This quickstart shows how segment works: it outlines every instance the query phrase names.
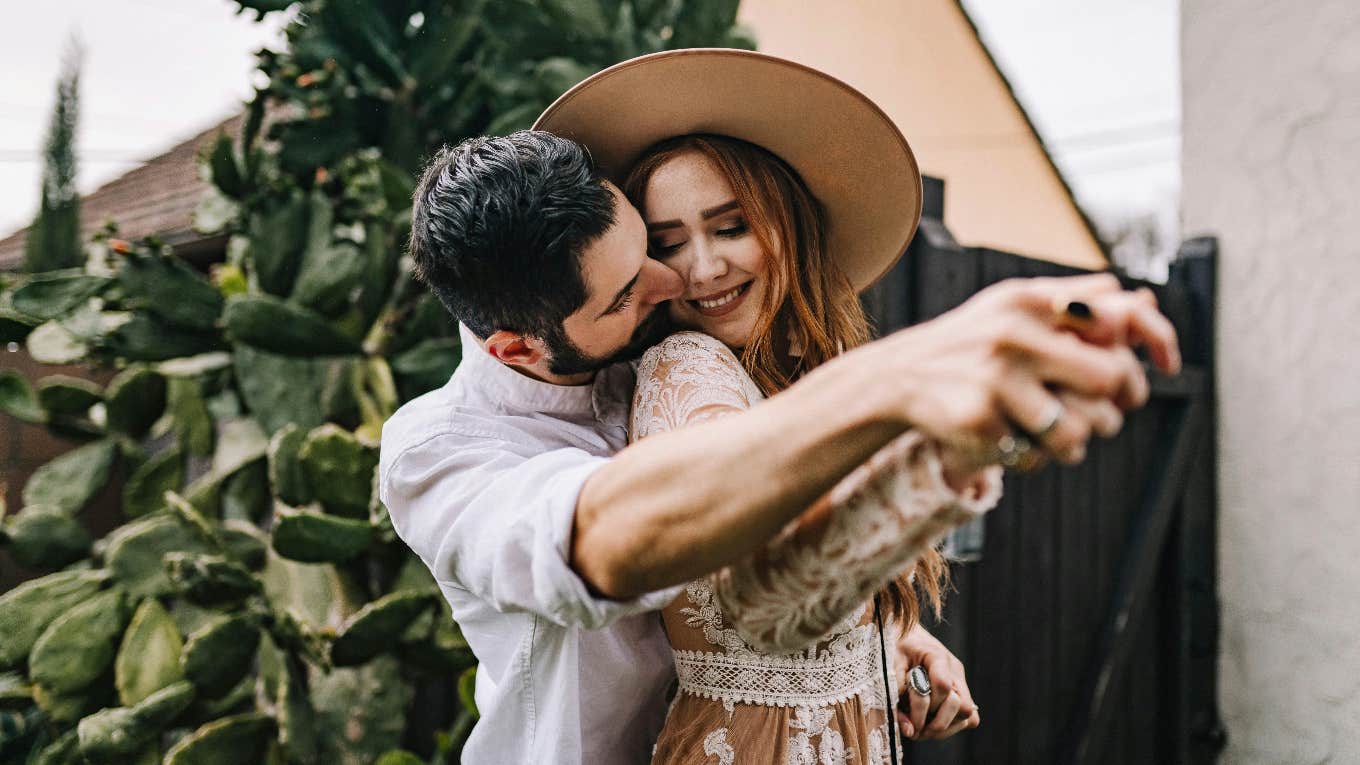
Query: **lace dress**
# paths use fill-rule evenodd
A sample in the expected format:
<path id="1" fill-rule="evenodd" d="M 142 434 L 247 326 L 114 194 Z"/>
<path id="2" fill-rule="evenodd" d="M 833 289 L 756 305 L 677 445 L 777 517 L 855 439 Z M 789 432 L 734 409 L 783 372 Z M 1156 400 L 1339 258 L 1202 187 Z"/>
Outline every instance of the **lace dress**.
<path id="1" fill-rule="evenodd" d="M 891 718 L 885 703 L 879 636 L 870 597 L 945 532 L 993 506 L 1000 492 L 999 470 L 987 473 L 976 498 L 960 498 L 943 480 L 935 443 L 911 431 L 888 445 L 835 486 L 821 506 L 790 523 L 776 538 L 750 558 L 693 582 L 661 614 L 673 651 L 679 686 L 654 752 L 653 763 L 796 764 L 887 763 Z M 673 335 L 647 352 L 640 363 L 630 426 L 632 440 L 750 408 L 763 397 L 730 350 L 708 335 L 686 332 Z"/>

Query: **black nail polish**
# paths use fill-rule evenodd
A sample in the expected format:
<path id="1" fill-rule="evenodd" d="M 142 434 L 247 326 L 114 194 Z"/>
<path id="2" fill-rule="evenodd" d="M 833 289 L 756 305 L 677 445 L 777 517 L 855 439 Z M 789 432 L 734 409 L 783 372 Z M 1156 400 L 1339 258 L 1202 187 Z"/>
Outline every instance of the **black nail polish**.
<path id="1" fill-rule="evenodd" d="M 1069 301 L 1066 307 L 1066 312 L 1070 317 L 1081 320 L 1090 320 L 1093 316 L 1093 312 L 1090 306 L 1086 302 L 1077 300 Z"/>

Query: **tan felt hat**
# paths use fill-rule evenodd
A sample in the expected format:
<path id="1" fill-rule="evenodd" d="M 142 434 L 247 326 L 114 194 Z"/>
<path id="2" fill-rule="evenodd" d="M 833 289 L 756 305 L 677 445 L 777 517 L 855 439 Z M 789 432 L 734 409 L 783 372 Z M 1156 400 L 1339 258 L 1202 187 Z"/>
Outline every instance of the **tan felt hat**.
<path id="1" fill-rule="evenodd" d="M 587 145 L 607 177 L 619 184 L 644 150 L 661 140 L 694 132 L 732 136 L 764 147 L 794 167 L 826 211 L 829 251 L 856 289 L 863 290 L 883 276 L 904 253 L 917 228 L 922 208 L 921 178 L 916 160 L 905 138 L 887 115 L 859 91 L 824 73 L 794 62 L 756 52 L 728 49 L 683 49 L 652 54 L 625 61 L 591 76 L 562 95 L 539 117 L 534 127 Z"/>

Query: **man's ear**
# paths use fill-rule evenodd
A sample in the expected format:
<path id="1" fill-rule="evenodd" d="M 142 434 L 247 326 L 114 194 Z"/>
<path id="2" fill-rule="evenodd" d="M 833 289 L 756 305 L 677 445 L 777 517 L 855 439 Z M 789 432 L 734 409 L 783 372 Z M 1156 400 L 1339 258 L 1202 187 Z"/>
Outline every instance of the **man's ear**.
<path id="1" fill-rule="evenodd" d="M 538 339 L 502 330 L 493 333 L 485 341 L 485 348 L 490 355 L 505 364 L 519 366 L 532 366 L 544 357 L 543 345 Z"/>

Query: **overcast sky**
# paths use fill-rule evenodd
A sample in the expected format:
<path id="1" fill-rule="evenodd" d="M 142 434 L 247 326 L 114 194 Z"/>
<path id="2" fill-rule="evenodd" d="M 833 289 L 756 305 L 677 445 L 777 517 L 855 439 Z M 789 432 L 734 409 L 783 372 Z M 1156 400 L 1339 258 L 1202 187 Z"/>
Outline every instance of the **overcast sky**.
<path id="1" fill-rule="evenodd" d="M 11 7 L 0 30 L 0 71 L 7 73 L 0 85 L 0 236 L 27 224 L 36 208 L 43 141 L 63 52 L 73 33 L 84 43 L 85 55 L 81 86 L 80 187 L 86 192 L 235 112 L 251 92 L 254 50 L 279 43 L 278 21 L 263 25 L 233 14 L 234 3 L 224 0 L 46 0 Z M 1179 180 L 1178 4 L 1171 0 L 963 0 L 1082 203 L 1098 216 L 1174 211 Z"/>
<path id="2" fill-rule="evenodd" d="M 983 40 L 998 62 L 1082 204 L 1095 214 L 1127 214 L 1141 211 L 1174 212 L 1178 199 L 1180 150 L 1179 3 L 1172 0 L 963 0 L 963 4 L 979 27 Z"/>

